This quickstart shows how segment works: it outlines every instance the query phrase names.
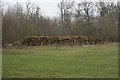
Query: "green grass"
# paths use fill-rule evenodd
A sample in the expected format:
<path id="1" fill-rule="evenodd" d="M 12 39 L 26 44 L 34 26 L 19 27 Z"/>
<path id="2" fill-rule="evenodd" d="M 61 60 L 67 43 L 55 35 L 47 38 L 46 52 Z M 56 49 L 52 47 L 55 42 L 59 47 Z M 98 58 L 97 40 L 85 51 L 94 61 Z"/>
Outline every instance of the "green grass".
<path id="1" fill-rule="evenodd" d="M 22 47 L 22 49 L 19 49 L 14 47 L 10 47 L 3 49 L 3 77 L 8 78 L 117 78 L 118 76 L 118 49 L 116 44 L 111 44 L 107 45 L 96 45 L 85 48 L 78 46 L 68 47 L 70 46 L 58 47 L 58 48 L 46 46 L 47 47 Z"/>

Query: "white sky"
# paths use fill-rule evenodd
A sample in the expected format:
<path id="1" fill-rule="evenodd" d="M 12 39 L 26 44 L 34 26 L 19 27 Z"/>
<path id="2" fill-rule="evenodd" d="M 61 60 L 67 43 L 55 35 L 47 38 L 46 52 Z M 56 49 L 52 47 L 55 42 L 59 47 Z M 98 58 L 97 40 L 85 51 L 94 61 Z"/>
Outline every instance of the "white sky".
<path id="1" fill-rule="evenodd" d="M 15 4 L 17 2 L 21 2 L 19 3 L 23 4 L 27 1 L 38 3 L 36 4 L 39 5 L 42 11 L 42 14 L 46 16 L 53 17 L 58 16 L 57 12 L 58 14 L 58 7 L 57 6 L 58 2 L 62 1 L 60 0 L 2 0 L 3 2 L 11 4 Z M 98 0 L 100 1 L 113 1 L 117 2 L 118 0 Z M 92 2 L 97 1 L 99 1 L 97 0 L 81 0 L 83 1 L 94 1 Z M 75 2 L 79 2 L 80 0 L 75 0 Z M 71 0 L 67 0 L 69 1 Z"/>

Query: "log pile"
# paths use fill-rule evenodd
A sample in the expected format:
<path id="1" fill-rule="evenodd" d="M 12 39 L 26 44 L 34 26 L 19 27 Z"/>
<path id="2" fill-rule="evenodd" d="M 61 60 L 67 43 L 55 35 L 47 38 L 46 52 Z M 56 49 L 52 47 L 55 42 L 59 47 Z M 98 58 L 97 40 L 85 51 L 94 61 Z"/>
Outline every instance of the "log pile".
<path id="1" fill-rule="evenodd" d="M 33 46 L 48 45 L 52 45 L 56 44 L 61 45 L 75 45 L 90 44 L 103 44 L 103 41 L 100 39 L 95 37 L 81 36 L 68 36 L 56 37 L 42 36 L 29 36 L 25 37 L 22 43 L 23 45 L 28 46 Z"/>

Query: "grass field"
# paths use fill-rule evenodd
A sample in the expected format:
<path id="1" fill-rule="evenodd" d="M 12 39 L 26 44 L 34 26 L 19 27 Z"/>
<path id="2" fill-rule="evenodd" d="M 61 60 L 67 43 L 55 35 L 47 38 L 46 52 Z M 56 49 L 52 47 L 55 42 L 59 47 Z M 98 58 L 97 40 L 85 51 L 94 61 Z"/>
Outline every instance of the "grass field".
<path id="1" fill-rule="evenodd" d="M 76 46 L 68 47 L 70 46 L 58 47 L 57 50 L 54 46 L 52 47 L 47 46 L 41 47 L 22 47 L 22 49 L 20 49 L 13 47 L 8 47 L 3 49 L 3 77 L 8 78 L 117 78 L 118 76 L 118 51 L 117 44 L 110 44 L 106 45 L 99 45 L 89 46 L 85 48 L 84 47 Z"/>

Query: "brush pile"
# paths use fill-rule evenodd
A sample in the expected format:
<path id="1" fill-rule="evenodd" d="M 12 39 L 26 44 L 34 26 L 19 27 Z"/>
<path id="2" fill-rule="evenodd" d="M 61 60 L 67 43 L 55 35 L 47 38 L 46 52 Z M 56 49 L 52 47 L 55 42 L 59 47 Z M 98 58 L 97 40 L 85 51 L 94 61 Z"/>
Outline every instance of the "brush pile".
<path id="1" fill-rule="evenodd" d="M 82 36 L 64 36 L 60 37 L 50 36 L 28 36 L 26 37 L 25 37 L 22 43 L 23 45 L 28 46 L 33 46 L 48 45 L 56 45 L 54 44 L 61 45 L 75 45 L 90 44 L 103 44 L 103 41 L 100 39 L 93 36 L 94 37 Z"/>

